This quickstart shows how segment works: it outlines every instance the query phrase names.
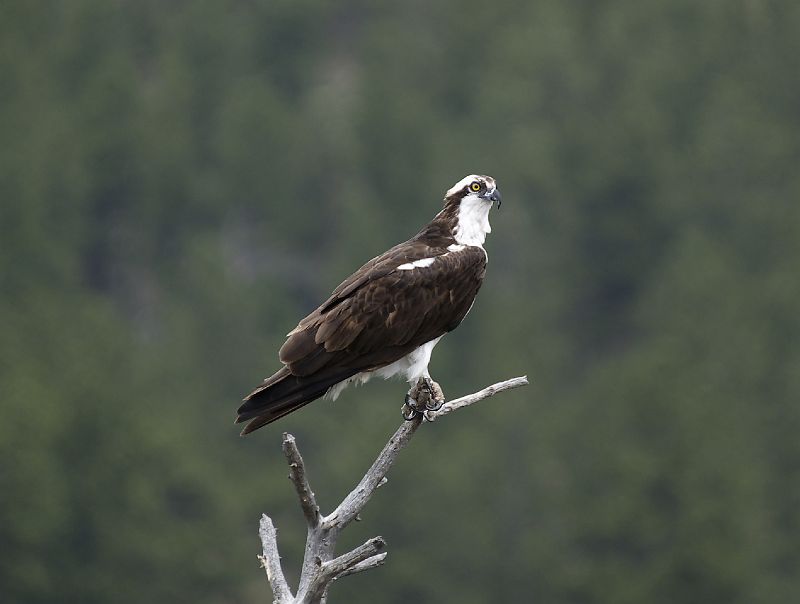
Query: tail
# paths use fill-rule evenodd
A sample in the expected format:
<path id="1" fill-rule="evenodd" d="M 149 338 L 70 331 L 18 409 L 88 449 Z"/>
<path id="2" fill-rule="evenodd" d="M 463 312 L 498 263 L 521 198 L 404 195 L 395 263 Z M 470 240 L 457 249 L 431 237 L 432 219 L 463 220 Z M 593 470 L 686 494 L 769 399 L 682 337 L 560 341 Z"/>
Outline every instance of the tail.
<path id="1" fill-rule="evenodd" d="M 330 387 L 355 374 L 352 370 L 337 368 L 326 368 L 312 375 L 300 377 L 293 375 L 288 367 L 284 366 L 245 398 L 243 404 L 239 407 L 236 423 L 250 420 L 240 434 L 246 435 L 286 415 L 323 396 Z"/>

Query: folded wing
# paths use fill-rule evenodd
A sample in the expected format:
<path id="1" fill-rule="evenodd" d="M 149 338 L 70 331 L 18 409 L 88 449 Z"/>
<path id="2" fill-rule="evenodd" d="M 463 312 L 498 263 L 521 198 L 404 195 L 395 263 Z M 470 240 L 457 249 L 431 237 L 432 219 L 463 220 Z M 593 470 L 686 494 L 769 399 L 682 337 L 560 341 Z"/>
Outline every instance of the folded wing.
<path id="1" fill-rule="evenodd" d="M 434 248 L 412 241 L 395 247 L 369 262 L 341 284 L 323 304 L 299 323 L 280 350 L 279 357 L 285 366 L 249 395 L 239 410 L 238 421 L 252 420 L 242 433 L 248 433 L 324 395 L 328 388 L 361 372 L 373 370 L 394 362 L 423 344 L 455 328 L 468 312 L 482 283 L 486 266 L 486 256 L 481 247 L 465 247 L 452 251 L 447 248 Z"/>

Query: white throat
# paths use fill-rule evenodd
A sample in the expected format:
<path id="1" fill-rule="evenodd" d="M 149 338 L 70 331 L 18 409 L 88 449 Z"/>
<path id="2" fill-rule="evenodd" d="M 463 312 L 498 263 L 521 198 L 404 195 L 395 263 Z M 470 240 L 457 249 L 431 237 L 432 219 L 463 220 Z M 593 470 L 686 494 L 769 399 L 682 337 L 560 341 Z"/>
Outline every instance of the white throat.
<path id="1" fill-rule="evenodd" d="M 457 224 L 454 229 L 453 235 L 455 240 L 460 244 L 474 246 L 482 246 L 485 241 L 486 235 L 491 232 L 488 215 L 493 204 L 473 195 L 466 195 L 460 202 L 457 218 Z"/>

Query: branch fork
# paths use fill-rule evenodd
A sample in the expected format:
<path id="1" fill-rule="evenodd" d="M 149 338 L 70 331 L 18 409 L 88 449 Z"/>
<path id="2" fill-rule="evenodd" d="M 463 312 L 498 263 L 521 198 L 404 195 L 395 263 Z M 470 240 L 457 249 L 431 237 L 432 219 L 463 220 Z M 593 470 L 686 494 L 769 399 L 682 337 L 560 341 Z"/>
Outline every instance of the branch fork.
<path id="1" fill-rule="evenodd" d="M 331 584 L 339 578 L 376 568 L 384 563 L 387 553 L 381 550 L 387 545 L 381 536 L 374 537 L 347 553 L 334 557 L 336 542 L 342 530 L 354 520 L 359 520 L 359 514 L 376 490 L 387 482 L 386 475 L 402 449 L 407 445 L 424 420 L 420 415 L 400 425 L 359 483 L 329 515 L 323 517 L 309 482 L 304 463 L 294 437 L 288 433 L 283 434 L 283 451 L 289 466 L 289 477 L 293 484 L 307 525 L 307 538 L 300 580 L 296 595 L 292 593 L 283 573 L 277 544 L 276 529 L 267 514 L 261 517 L 259 532 L 262 545 L 261 563 L 266 572 L 276 604 L 324 604 Z M 427 421 L 431 421 L 503 391 L 527 385 L 527 377 L 523 376 L 494 384 L 482 390 L 446 403 L 438 411 L 428 412 Z"/>

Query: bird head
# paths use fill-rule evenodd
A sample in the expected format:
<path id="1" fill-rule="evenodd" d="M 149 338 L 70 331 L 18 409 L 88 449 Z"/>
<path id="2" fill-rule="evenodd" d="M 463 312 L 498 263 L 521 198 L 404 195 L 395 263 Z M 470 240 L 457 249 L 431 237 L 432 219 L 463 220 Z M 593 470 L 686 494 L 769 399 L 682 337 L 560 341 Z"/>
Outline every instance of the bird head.
<path id="1" fill-rule="evenodd" d="M 496 186 L 495 179 L 489 176 L 472 174 L 465 177 L 458 182 L 445 193 L 445 200 L 449 202 L 458 201 L 463 203 L 465 201 L 481 201 L 490 205 L 496 201 L 498 209 L 503 201 L 500 193 Z"/>
<path id="2" fill-rule="evenodd" d="M 445 197 L 445 208 L 442 213 L 452 215 L 451 230 L 456 241 L 460 244 L 481 246 L 484 242 L 487 234 L 491 232 L 488 216 L 494 202 L 500 207 L 502 199 L 494 179 L 488 176 L 476 175 L 469 175 L 462 179 L 447 191 Z"/>

